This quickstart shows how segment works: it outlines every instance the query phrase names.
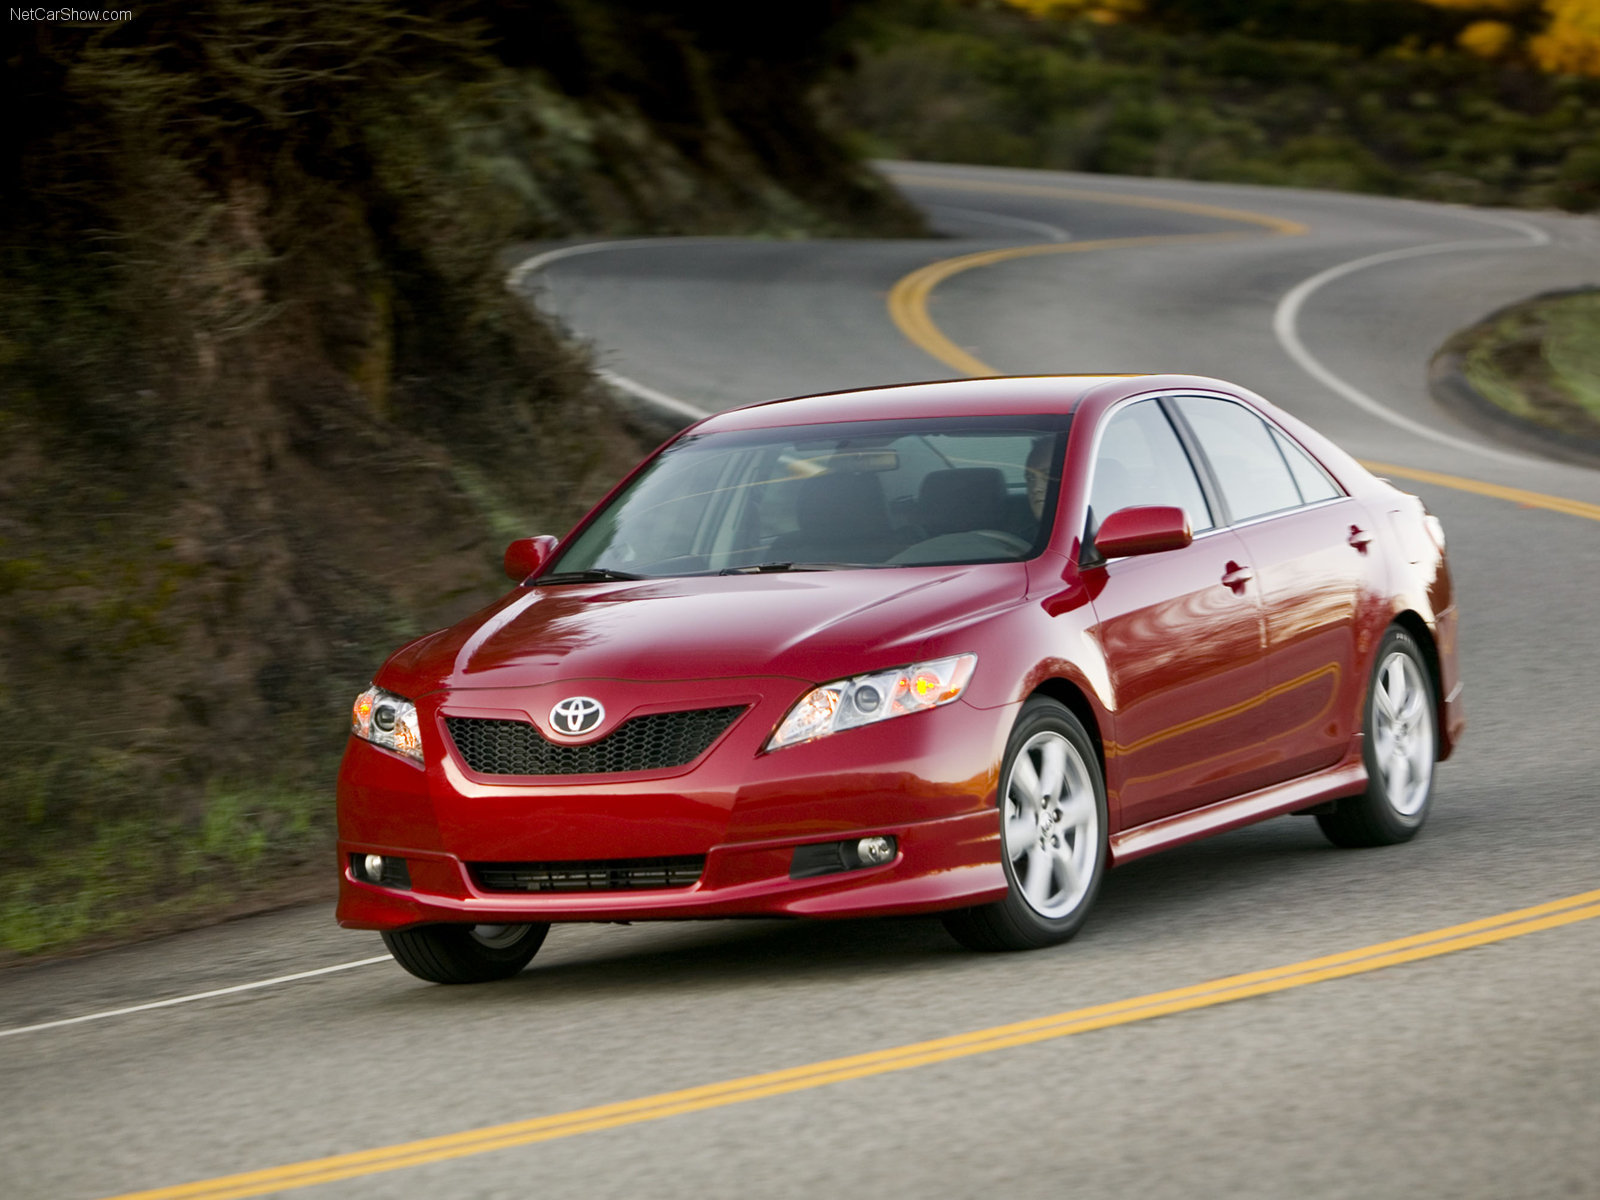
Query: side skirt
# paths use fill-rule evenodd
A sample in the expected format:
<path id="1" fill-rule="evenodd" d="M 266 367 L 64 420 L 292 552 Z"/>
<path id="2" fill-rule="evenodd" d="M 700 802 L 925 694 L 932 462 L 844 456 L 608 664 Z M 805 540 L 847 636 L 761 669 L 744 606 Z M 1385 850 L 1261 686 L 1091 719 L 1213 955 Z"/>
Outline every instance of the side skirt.
<path id="1" fill-rule="evenodd" d="M 1359 754 L 1353 759 L 1316 773 L 1184 813 L 1174 815 L 1112 835 L 1110 843 L 1112 865 L 1123 863 L 1174 845 L 1247 825 L 1272 816 L 1295 812 L 1328 800 L 1361 792 L 1367 784 L 1367 774 Z"/>

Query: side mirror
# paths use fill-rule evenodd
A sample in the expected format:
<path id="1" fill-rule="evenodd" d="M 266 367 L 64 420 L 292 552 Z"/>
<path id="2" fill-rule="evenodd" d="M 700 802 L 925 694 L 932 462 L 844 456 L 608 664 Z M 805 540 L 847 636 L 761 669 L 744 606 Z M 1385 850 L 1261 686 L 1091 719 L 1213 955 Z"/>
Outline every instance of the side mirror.
<path id="1" fill-rule="evenodd" d="M 1192 544 L 1192 533 L 1186 512 L 1182 508 L 1171 506 L 1139 506 L 1121 509 L 1107 516 L 1101 524 L 1094 538 L 1095 548 L 1106 558 L 1151 554 L 1182 548 Z"/>
<path id="2" fill-rule="evenodd" d="M 505 573 L 512 581 L 520 583 L 541 569 L 551 559 L 558 544 L 558 539 L 550 534 L 516 539 L 506 549 L 503 560 Z"/>

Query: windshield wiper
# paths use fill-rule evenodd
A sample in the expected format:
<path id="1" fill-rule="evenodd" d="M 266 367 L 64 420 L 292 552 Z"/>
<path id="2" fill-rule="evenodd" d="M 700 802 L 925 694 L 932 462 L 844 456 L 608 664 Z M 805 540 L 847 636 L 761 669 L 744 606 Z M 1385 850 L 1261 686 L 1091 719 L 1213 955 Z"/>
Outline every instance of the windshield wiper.
<path id="1" fill-rule="evenodd" d="M 535 585 L 607 581 L 630 581 L 644 578 L 643 576 L 606 568 L 592 568 L 588 569 L 558 572 L 538 578 L 534 581 Z"/>
<path id="2" fill-rule="evenodd" d="M 820 571 L 852 569 L 870 564 L 841 563 L 769 562 L 757 564 L 724 568 L 717 573 L 721 575 L 737 575 L 775 573 L 795 571 Z"/>

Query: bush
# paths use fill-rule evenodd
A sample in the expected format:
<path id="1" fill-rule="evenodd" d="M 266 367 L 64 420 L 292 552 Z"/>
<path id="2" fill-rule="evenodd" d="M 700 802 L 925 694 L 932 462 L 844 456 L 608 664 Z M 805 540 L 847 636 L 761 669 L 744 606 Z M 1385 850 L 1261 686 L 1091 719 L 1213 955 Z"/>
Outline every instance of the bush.
<path id="1" fill-rule="evenodd" d="M 1452 48 L 1472 14 L 1412 4 L 1337 3 L 1214 4 L 1150 0 L 1145 23 L 1104 24 L 1031 18 L 1017 10 L 942 0 L 887 0 L 875 26 L 861 35 L 855 71 L 834 77 L 827 90 L 831 111 L 883 154 L 902 157 L 1312 186 L 1476 203 L 1596 209 L 1595 129 L 1600 127 L 1600 80 L 1551 78 L 1524 67 L 1494 63 Z"/>

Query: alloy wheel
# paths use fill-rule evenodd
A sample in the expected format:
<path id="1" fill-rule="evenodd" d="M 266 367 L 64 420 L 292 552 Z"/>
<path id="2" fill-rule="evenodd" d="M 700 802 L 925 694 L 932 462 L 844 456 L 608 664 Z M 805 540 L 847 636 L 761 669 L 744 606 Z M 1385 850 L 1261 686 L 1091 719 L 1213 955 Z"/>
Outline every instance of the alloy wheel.
<path id="1" fill-rule="evenodd" d="M 1046 919 L 1058 919 L 1071 913 L 1082 902 L 1094 879 L 1100 845 L 1099 812 L 1091 776 L 1076 747 L 1058 731 L 1044 730 L 1031 737 L 1017 753 L 1006 785 L 1004 833 L 1006 849 L 1021 895 L 1031 909 Z"/>
<path id="2" fill-rule="evenodd" d="M 1431 700 L 1416 663 L 1410 655 L 1398 651 L 1390 654 L 1380 666 L 1373 696 L 1373 737 L 1376 763 L 1391 807 L 1402 816 L 1413 816 L 1423 808 L 1429 796 L 1433 766 L 1435 741 Z"/>

